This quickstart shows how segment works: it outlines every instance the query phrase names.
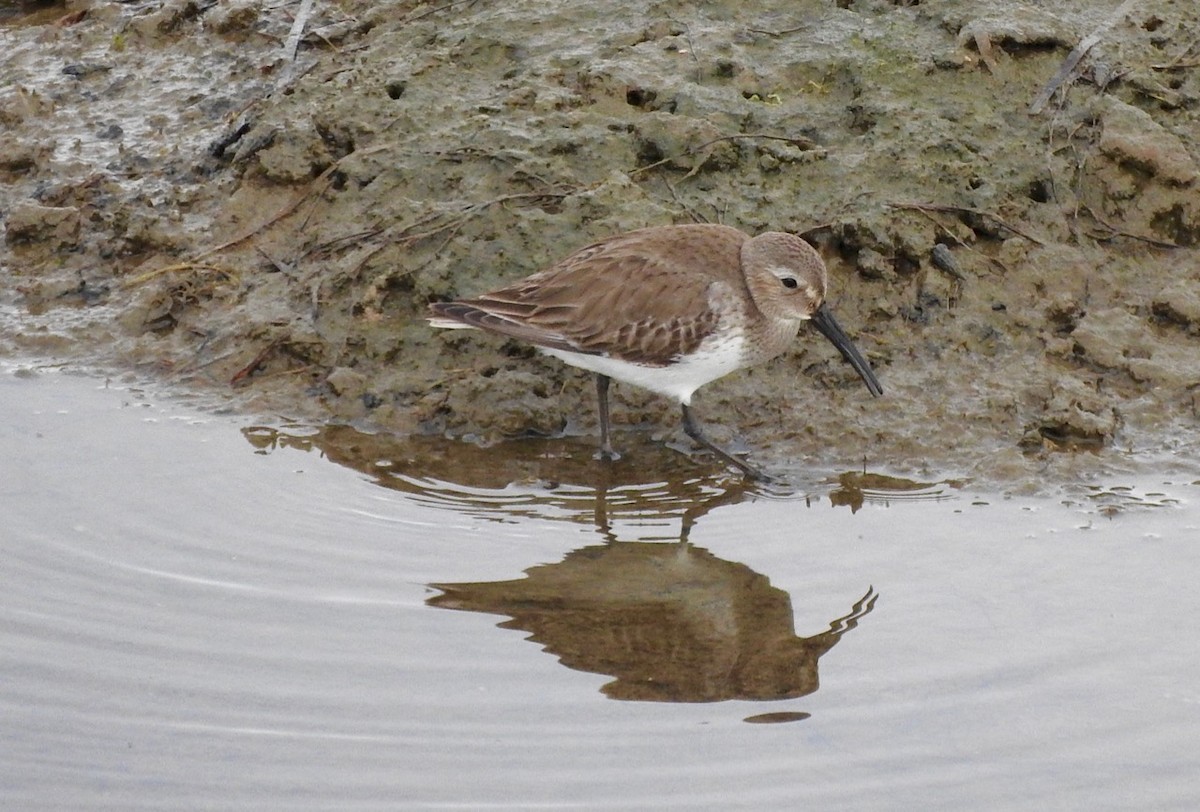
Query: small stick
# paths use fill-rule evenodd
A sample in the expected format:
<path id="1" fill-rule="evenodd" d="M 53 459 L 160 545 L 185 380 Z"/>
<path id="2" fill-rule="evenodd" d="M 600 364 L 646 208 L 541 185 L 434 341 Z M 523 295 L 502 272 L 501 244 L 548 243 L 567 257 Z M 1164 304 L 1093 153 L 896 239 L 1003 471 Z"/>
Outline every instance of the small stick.
<path id="1" fill-rule="evenodd" d="M 773 37 L 779 37 L 811 28 L 811 24 L 804 24 L 776 31 L 752 28 L 746 30 L 752 33 L 761 34 Z"/>
<path id="2" fill-rule="evenodd" d="M 272 352 L 281 345 L 282 341 L 280 338 L 272 341 L 258 353 L 252 361 L 240 370 L 231 378 L 229 382 L 231 386 L 236 386 L 256 371 L 264 362 L 268 356 Z"/>
<path id="3" fill-rule="evenodd" d="M 338 170 L 342 162 L 351 158 L 358 158 L 391 148 L 393 144 L 382 144 L 362 150 L 355 151 L 341 157 L 314 179 L 290 201 L 263 222 L 251 227 L 237 236 L 223 243 L 204 249 L 192 257 L 190 261 L 195 262 L 211 254 L 225 250 L 246 240 L 294 212 L 310 194 L 323 192 L 328 186 L 334 173 Z"/>
<path id="4" fill-rule="evenodd" d="M 478 0 L 454 0 L 454 1 L 425 11 L 406 18 L 400 21 L 402 25 L 417 21 L 466 3 L 468 7 L 473 6 Z"/>
<path id="5" fill-rule="evenodd" d="M 131 287 L 142 284 L 154 278 L 179 271 L 208 272 L 225 276 L 228 280 L 236 280 L 237 275 L 234 271 L 211 264 L 191 261 L 184 261 L 151 270 L 125 280 L 122 286 Z"/>
<path id="6" fill-rule="evenodd" d="M 968 207 L 932 204 L 912 203 L 902 203 L 890 202 L 885 204 L 892 208 L 911 209 L 923 212 L 930 211 L 967 213 L 990 218 L 995 221 L 1002 227 L 1040 246 L 1044 246 L 1045 242 L 1013 226 L 995 214 L 987 211 Z"/>
<path id="7" fill-rule="evenodd" d="M 284 45 L 283 55 L 285 60 L 290 62 L 295 60 L 300 40 L 312 11 L 314 0 L 302 0 L 301 4 Z"/>
<path id="8" fill-rule="evenodd" d="M 976 48 L 980 55 L 980 59 L 984 62 L 990 73 L 994 75 L 998 72 L 998 67 L 990 37 L 986 32 L 978 31 L 974 36 Z"/>
<path id="9" fill-rule="evenodd" d="M 266 220 L 225 242 L 204 250 L 193 256 L 191 261 L 195 262 L 211 254 L 219 252 L 238 244 L 260 232 L 294 212 L 309 195 L 317 185 L 323 183 L 327 186 L 338 165 L 335 163 L 328 168 L 310 184 L 274 214 Z"/>
<path id="10" fill-rule="evenodd" d="M 1200 59 L 1184 60 L 1200 43 L 1200 38 L 1193 41 L 1173 59 L 1164 64 L 1155 64 L 1148 66 L 1153 70 L 1158 70 L 1167 71 L 1200 66 Z"/>
<path id="11" fill-rule="evenodd" d="M 1110 224 L 1102 218 L 1090 207 L 1084 206 L 1083 208 L 1095 221 L 1108 230 L 1110 234 L 1104 236 L 1092 235 L 1095 239 L 1110 239 L 1118 237 L 1123 237 L 1143 242 L 1153 246 L 1168 249 L 1179 249 L 1180 245 L 1170 242 L 1121 230 Z"/>
<path id="12" fill-rule="evenodd" d="M 1068 55 L 1056 73 L 1035 98 L 1028 110 L 1029 115 L 1039 114 L 1054 94 L 1070 78 L 1073 83 L 1078 74 L 1073 75 L 1079 63 L 1090 49 L 1100 42 L 1109 30 L 1132 10 L 1139 0 L 1125 0 L 1093 33 L 1083 39 Z"/>

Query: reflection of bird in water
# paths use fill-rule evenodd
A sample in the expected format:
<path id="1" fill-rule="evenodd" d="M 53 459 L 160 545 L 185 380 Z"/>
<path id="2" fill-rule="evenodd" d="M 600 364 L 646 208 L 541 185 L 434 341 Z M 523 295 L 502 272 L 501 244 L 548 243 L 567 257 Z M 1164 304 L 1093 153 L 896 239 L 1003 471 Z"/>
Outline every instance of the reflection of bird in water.
<path id="1" fill-rule="evenodd" d="M 350 428 L 333 426 L 293 435 L 265 427 L 248 428 L 246 436 L 263 454 L 284 446 L 306 451 L 319 449 L 327 458 L 370 475 L 378 484 L 401 492 L 423 504 L 498 522 L 523 521 L 589 523 L 607 543 L 571 552 L 562 562 L 531 568 L 526 578 L 511 581 L 434 585 L 445 593 L 429 600 L 430 605 L 511 616 L 502 626 L 522 629 L 571 668 L 615 676 L 603 691 L 614 698 L 690 702 L 730 699 L 779 699 L 806 695 L 817 689 L 817 660 L 873 609 L 877 597 L 872 589 L 823 632 L 808 638 L 796 637 L 790 596 L 745 565 L 721 559 L 686 542 L 692 529 L 708 512 L 750 499 L 792 496 L 737 478 L 699 474 L 695 465 L 677 455 L 642 456 L 637 465 L 601 465 L 574 450 L 570 441 L 508 444 L 510 455 L 498 455 L 471 445 L 437 439 L 362 434 Z M 762 714 L 754 721 L 775 721 L 802 718 L 803 714 Z M 640 542 L 620 541 L 621 531 L 636 528 Z M 644 543 L 667 538 L 679 539 L 678 543 Z"/>
<path id="2" fill-rule="evenodd" d="M 432 437 L 365 433 L 344 424 L 317 428 L 299 427 L 288 430 L 266 426 L 247 427 L 242 434 L 261 454 L 284 448 L 319 452 L 333 462 L 363 472 L 381 486 L 409 494 L 421 502 L 503 522 L 521 517 L 562 519 L 573 522 L 595 522 L 606 539 L 614 537 L 607 522 L 635 517 L 684 518 L 683 540 L 689 527 L 704 514 L 717 507 L 760 497 L 789 498 L 801 495 L 793 488 L 777 481 L 773 486 L 730 479 L 679 454 L 653 453 L 662 447 L 646 440 L 635 463 L 624 459 L 604 465 L 579 452 L 581 443 L 570 438 L 506 441 L 504 454 L 472 444 Z M 837 476 L 838 486 L 827 494 L 832 505 L 857 511 L 867 502 L 883 504 L 899 501 L 950 499 L 962 484 L 954 481 L 924 482 L 852 471 Z M 805 496 L 805 504 L 811 506 L 815 498 Z"/>
<path id="3" fill-rule="evenodd" d="M 536 519 L 596 524 L 606 539 L 614 536 L 608 522 L 634 521 L 664 525 L 683 518 L 685 531 L 708 510 L 763 495 L 792 496 L 790 490 L 771 488 L 703 469 L 686 456 L 665 452 L 659 445 L 647 441 L 636 463 L 624 459 L 607 465 L 579 453 L 580 443 L 571 439 L 517 440 L 505 443 L 505 453 L 445 438 L 364 433 L 352 427 L 335 425 L 291 433 L 262 425 L 242 430 L 248 441 L 263 454 L 282 448 L 320 452 L 326 459 L 366 474 L 382 487 L 405 493 L 418 502 L 497 522 Z M 665 538 L 681 538 L 678 530 L 664 534 Z"/>
<path id="4" fill-rule="evenodd" d="M 726 561 L 692 545 L 616 542 L 573 551 L 561 563 L 532 567 L 525 578 L 511 581 L 433 585 L 445 593 L 429 600 L 430 605 L 512 616 L 500 626 L 530 631 L 532 639 L 573 669 L 616 676 L 602 691 L 617 699 L 696 702 L 732 699 L 763 700 L 793 698 L 811 693 L 818 688 L 817 660 L 874 608 L 877 595 L 870 589 L 846 615 L 833 621 L 826 632 L 804 639 L 795 635 L 790 597 L 743 564 Z"/>

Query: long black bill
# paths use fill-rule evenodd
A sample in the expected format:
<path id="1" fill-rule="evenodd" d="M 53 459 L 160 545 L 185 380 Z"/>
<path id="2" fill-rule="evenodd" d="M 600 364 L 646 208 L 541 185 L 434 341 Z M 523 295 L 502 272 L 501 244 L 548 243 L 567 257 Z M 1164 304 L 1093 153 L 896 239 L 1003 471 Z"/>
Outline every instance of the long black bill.
<path id="1" fill-rule="evenodd" d="M 812 315 L 811 322 L 840 352 L 859 374 L 872 394 L 876 396 L 882 395 L 883 390 L 867 362 L 839 325 L 826 304 L 822 303 Z"/>

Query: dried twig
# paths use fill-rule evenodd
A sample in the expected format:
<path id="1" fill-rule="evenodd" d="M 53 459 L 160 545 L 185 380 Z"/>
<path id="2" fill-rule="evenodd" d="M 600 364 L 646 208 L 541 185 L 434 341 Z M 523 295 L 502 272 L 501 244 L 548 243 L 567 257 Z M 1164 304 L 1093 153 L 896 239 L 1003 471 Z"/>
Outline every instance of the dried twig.
<path id="1" fill-rule="evenodd" d="M 1049 100 L 1060 87 L 1073 81 L 1078 75 L 1076 68 L 1088 51 L 1103 39 L 1109 30 L 1132 10 L 1139 0 L 1125 0 L 1093 33 L 1083 39 L 1069 54 L 1057 72 L 1038 94 L 1028 109 L 1028 114 L 1035 115 L 1041 112 Z"/>
<path id="2" fill-rule="evenodd" d="M 972 214 L 977 216 L 990 218 L 1003 228 L 1039 246 L 1044 246 L 1045 242 L 1033 236 L 1010 224 L 992 212 L 968 207 L 946 205 L 917 203 L 913 202 L 905 203 L 890 202 L 885 204 L 892 208 L 910 209 L 922 212 L 931 211 Z"/>
<path id="3" fill-rule="evenodd" d="M 301 4 L 284 45 L 283 57 L 287 62 L 295 61 L 299 43 L 303 35 L 304 29 L 311 14 L 314 0 L 301 0 Z"/>
<path id="4" fill-rule="evenodd" d="M 1103 240 L 1121 237 L 1143 242 L 1158 247 L 1168 249 L 1177 249 L 1182 247 L 1175 243 L 1158 239 L 1121 230 L 1104 220 L 1091 208 L 1085 205 L 1081 205 L 1081 209 L 1085 212 L 1094 220 L 1108 230 L 1109 234 L 1103 235 L 1089 235 L 1093 238 Z"/>
<path id="5" fill-rule="evenodd" d="M 233 375 L 229 382 L 231 386 L 235 386 L 242 382 L 255 372 L 265 361 L 270 354 L 281 345 L 283 339 L 276 339 L 271 342 L 258 353 L 250 363 L 246 365 Z"/>
<path id="6" fill-rule="evenodd" d="M 311 195 L 315 192 L 319 194 L 327 188 L 332 179 L 333 174 L 339 169 L 343 161 L 353 158 L 360 158 L 381 151 L 392 148 L 393 144 L 387 143 L 377 145 L 364 150 L 357 150 L 341 157 L 327 168 L 323 172 L 270 217 L 226 242 L 204 249 L 191 258 L 192 262 L 234 246 L 263 231 L 292 213 Z"/>
<path id="7" fill-rule="evenodd" d="M 702 71 L 695 46 L 691 37 L 690 27 L 686 24 L 668 15 L 668 20 L 682 27 L 684 32 L 684 37 L 687 42 L 688 52 L 691 58 L 695 72 L 695 80 L 696 84 L 701 84 L 702 76 Z"/>
<path id="8" fill-rule="evenodd" d="M 285 275 L 290 276 L 294 275 L 296 269 L 291 265 L 284 262 L 266 251 L 260 246 L 255 243 L 254 247 L 256 251 L 274 267 L 279 272 Z"/>
<path id="9" fill-rule="evenodd" d="M 198 260 L 211 254 L 219 252 L 236 245 L 255 235 L 294 212 L 309 195 L 321 184 L 321 192 L 327 187 L 333 173 L 337 168 L 337 162 L 328 168 L 275 213 L 264 221 L 252 227 L 226 242 L 205 249 L 193 256 L 192 261 Z"/>
<path id="10" fill-rule="evenodd" d="M 975 32 L 974 37 L 974 41 L 981 60 L 992 75 L 997 75 L 999 68 L 998 63 L 995 57 L 995 52 L 989 35 L 986 31 L 980 30 Z"/>
<path id="11" fill-rule="evenodd" d="M 780 37 L 789 34 L 809 29 L 813 26 L 810 23 L 800 25 L 776 31 L 752 28 L 746 30 L 751 33 L 760 34 L 772 37 Z"/>
<path id="12" fill-rule="evenodd" d="M 155 278 L 169 274 L 184 271 L 205 272 L 222 275 L 231 281 L 238 280 L 238 274 L 233 270 L 206 263 L 201 263 L 193 261 L 186 261 L 157 268 L 127 279 L 122 283 L 126 287 L 132 287 L 143 284 Z"/>
<path id="13" fill-rule="evenodd" d="M 945 233 L 947 237 L 957 243 L 960 247 L 969 248 L 966 242 L 937 219 L 933 215 L 929 210 L 922 208 L 916 208 L 915 211 L 928 220 L 940 231 Z"/>
<path id="14" fill-rule="evenodd" d="M 706 223 L 710 222 L 680 198 L 675 188 L 666 177 L 661 177 L 662 182 L 666 187 L 675 203 L 696 223 Z"/>
<path id="15" fill-rule="evenodd" d="M 1185 59 L 1200 43 L 1200 39 L 1195 39 L 1187 47 L 1167 63 L 1150 65 L 1149 67 L 1153 70 L 1170 71 L 1200 66 L 1200 59 L 1196 58 L 1190 59 Z"/>
<path id="16" fill-rule="evenodd" d="M 1188 68 L 1200 67 L 1200 58 L 1188 60 L 1182 60 L 1163 65 L 1150 65 L 1151 69 L 1166 71 L 1187 69 Z"/>
<path id="17" fill-rule="evenodd" d="M 478 0 L 455 0 L 444 5 L 432 8 L 405 18 L 401 22 L 402 25 L 420 20 L 457 6 L 465 4 L 469 7 L 475 4 Z"/>

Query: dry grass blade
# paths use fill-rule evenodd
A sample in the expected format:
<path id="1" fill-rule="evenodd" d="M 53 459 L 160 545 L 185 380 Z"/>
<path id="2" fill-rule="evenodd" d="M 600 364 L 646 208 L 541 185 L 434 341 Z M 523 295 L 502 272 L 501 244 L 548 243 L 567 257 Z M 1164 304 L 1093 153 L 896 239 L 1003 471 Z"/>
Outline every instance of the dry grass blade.
<path id="1" fill-rule="evenodd" d="M 1139 0 L 1125 0 L 1093 33 L 1086 37 L 1073 49 L 1055 74 L 1035 98 L 1028 109 L 1028 114 L 1035 115 L 1040 113 L 1053 95 L 1064 85 L 1068 85 L 1078 77 L 1077 68 L 1080 62 L 1089 50 L 1102 40 L 1106 33 L 1132 10 Z"/>
<path id="2" fill-rule="evenodd" d="M 224 276 L 227 282 L 237 282 L 240 276 L 231 269 L 210 264 L 191 261 L 185 261 L 152 270 L 127 279 L 123 283 L 125 287 L 134 287 L 165 275 L 184 272 L 205 273 Z"/>

